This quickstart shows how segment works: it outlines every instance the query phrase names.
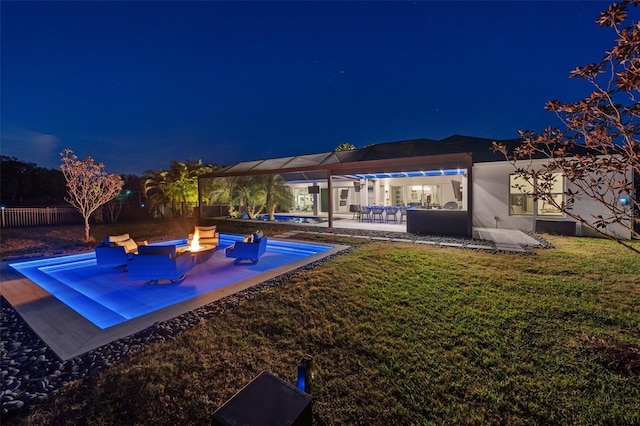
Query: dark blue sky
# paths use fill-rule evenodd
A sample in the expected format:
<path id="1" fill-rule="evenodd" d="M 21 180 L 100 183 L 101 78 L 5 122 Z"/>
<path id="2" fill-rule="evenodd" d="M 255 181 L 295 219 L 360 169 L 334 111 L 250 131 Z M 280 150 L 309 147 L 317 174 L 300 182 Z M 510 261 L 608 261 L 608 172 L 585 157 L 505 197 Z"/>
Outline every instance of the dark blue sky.
<path id="1" fill-rule="evenodd" d="M 170 160 L 196 159 L 226 165 L 242 161 L 330 151 L 343 141 L 357 145 L 420 138 L 440 139 L 455 134 L 499 139 L 516 138 L 518 129 L 539 130 L 558 121 L 542 108 L 548 99 L 575 100 L 589 94 L 589 85 L 566 77 L 573 67 L 600 60 L 605 50 L 613 46 L 614 32 L 598 28 L 594 21 L 609 2 L 559 1 L 389 2 L 1 2 L 1 152 L 51 169 L 60 166 L 57 153 L 68 147 L 81 157 L 90 156 L 105 164 L 109 172 L 143 175 L 144 170 L 168 168 Z"/>

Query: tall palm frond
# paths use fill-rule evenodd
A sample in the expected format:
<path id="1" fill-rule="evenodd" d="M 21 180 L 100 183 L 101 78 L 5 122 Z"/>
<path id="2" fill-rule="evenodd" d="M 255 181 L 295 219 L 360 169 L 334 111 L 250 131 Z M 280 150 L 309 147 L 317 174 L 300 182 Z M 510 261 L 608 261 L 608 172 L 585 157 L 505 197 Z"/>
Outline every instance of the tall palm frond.
<path id="1" fill-rule="evenodd" d="M 241 202 L 239 177 L 221 177 L 218 178 L 207 180 L 207 184 L 202 190 L 211 203 L 227 204 L 231 215 L 232 215 L 235 210 L 235 206 Z"/>
<path id="2" fill-rule="evenodd" d="M 264 209 L 266 192 L 265 193 L 263 185 L 261 185 L 259 176 L 248 176 L 238 178 L 238 189 L 240 202 L 244 210 L 250 219 L 254 219 Z"/>
<path id="3" fill-rule="evenodd" d="M 287 209 L 293 205 L 293 194 L 291 188 L 285 184 L 287 183 L 281 175 L 265 175 L 260 177 L 259 181 L 259 186 L 265 195 L 265 206 L 269 216 L 269 220 L 275 220 L 275 213 L 278 206 L 283 209 Z"/>

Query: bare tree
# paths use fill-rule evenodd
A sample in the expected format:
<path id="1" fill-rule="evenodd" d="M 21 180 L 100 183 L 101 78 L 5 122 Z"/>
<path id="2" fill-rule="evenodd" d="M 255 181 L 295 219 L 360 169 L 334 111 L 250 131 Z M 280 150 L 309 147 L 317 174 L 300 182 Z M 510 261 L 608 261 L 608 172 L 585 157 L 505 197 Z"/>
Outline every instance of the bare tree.
<path id="1" fill-rule="evenodd" d="M 114 198 L 107 202 L 105 206 L 107 211 L 107 215 L 109 222 L 114 223 L 117 221 L 120 214 L 122 210 L 123 205 L 129 193 L 120 191 Z"/>
<path id="2" fill-rule="evenodd" d="M 538 134 L 532 131 L 519 131 L 522 143 L 510 153 L 505 145 L 493 142 L 494 150 L 502 152 L 514 165 L 517 174 L 532 186 L 534 198 L 549 204 L 602 235 L 615 240 L 640 254 L 638 249 L 610 231 L 611 226 L 623 227 L 634 238 L 640 237 L 640 226 L 638 190 L 640 175 L 640 147 L 638 140 L 640 129 L 640 106 L 637 99 L 640 94 L 640 27 L 637 22 L 627 22 L 629 6 L 637 7 L 640 1 L 624 1 L 612 4 L 596 21 L 599 26 L 613 29 L 617 36 L 614 47 L 604 55 L 600 62 L 576 67 L 568 77 L 588 81 L 593 89 L 590 95 L 571 104 L 555 100 L 547 102 L 545 109 L 554 112 L 563 124 L 565 130 L 549 127 Z M 596 202 L 603 207 L 603 213 L 583 215 L 572 210 L 576 201 L 585 198 Z M 553 196 L 554 178 L 561 173 L 573 186 L 565 190 L 563 200 Z M 542 166 L 534 167 L 534 158 L 548 159 Z"/>
<path id="3" fill-rule="evenodd" d="M 124 184 L 122 178 L 116 174 L 108 174 L 104 169 L 104 164 L 94 162 L 93 158 L 80 159 L 69 149 L 65 149 L 60 155 L 62 163 L 60 167 L 67 183 L 67 190 L 69 197 L 64 199 L 77 209 L 84 218 L 85 226 L 85 242 L 91 242 L 89 219 L 92 213 L 118 195 Z"/>

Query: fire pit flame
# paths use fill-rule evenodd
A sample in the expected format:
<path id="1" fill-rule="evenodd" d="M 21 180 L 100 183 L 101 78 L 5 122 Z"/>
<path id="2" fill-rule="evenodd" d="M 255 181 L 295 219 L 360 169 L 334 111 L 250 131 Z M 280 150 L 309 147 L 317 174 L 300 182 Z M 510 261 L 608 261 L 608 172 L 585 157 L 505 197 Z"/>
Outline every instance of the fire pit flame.
<path id="1" fill-rule="evenodd" d="M 203 248 L 204 247 L 199 244 L 199 231 L 196 229 L 194 234 L 190 245 L 189 250 L 193 252 L 199 250 Z"/>

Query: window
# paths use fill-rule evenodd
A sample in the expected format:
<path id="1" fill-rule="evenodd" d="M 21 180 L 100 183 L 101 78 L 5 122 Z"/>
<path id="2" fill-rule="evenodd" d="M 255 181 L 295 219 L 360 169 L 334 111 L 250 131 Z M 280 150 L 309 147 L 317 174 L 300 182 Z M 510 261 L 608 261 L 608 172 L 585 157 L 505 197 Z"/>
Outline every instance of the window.
<path id="1" fill-rule="evenodd" d="M 562 205 L 563 201 L 563 182 L 562 175 L 558 173 L 554 173 L 551 180 L 549 182 L 549 192 L 554 201 L 558 205 Z M 562 214 L 561 210 L 557 208 L 552 204 L 541 199 L 537 201 L 537 215 L 560 215 Z"/>
<path id="2" fill-rule="evenodd" d="M 533 185 L 524 178 L 515 174 L 510 176 L 509 195 L 509 207 L 510 215 L 533 215 L 534 208 Z M 559 206 L 563 203 L 563 179 L 561 173 L 556 173 L 552 175 L 552 181 L 550 181 L 550 195 Z M 545 200 L 540 199 L 535 202 L 535 210 L 537 215 L 547 216 L 556 215 L 562 215 L 561 210 Z"/>
<path id="3" fill-rule="evenodd" d="M 440 206 L 440 185 L 433 185 L 420 184 L 416 185 L 411 185 L 407 186 L 409 195 L 408 200 L 408 206 L 415 206 L 427 208 Z"/>
<path id="4" fill-rule="evenodd" d="M 510 213 L 512 215 L 533 215 L 533 186 L 522 177 L 517 175 L 510 175 L 509 189 L 510 193 L 509 199 Z"/>

